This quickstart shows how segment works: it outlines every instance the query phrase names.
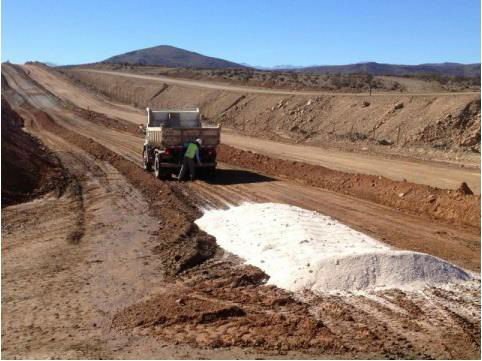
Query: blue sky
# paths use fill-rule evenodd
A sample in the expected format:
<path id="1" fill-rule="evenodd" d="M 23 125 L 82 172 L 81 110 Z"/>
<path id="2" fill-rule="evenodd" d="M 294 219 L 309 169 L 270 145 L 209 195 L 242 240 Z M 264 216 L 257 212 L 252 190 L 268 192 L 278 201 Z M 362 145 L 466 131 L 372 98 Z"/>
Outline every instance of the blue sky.
<path id="1" fill-rule="evenodd" d="M 21 63 L 32 59 L 62 64 L 74 64 L 99 61 L 122 52 L 159 45 L 170 45 L 233 61 L 266 66 L 285 64 L 303 65 L 322 64 L 343 64 L 367 61 L 404 64 L 414 64 L 445 61 L 467 63 L 480 62 L 480 0 L 291 0 L 126 0 L 2 0 L 2 61 Z"/>

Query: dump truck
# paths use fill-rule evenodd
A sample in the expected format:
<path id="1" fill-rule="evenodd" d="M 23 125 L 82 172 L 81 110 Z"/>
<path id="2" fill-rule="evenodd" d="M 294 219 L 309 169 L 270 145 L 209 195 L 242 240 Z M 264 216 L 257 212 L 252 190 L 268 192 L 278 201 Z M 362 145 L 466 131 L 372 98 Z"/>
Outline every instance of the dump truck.
<path id="1" fill-rule="evenodd" d="M 221 126 L 203 126 L 201 122 L 201 117 L 199 108 L 191 109 L 175 109 L 153 110 L 147 107 L 147 123 L 144 129 L 145 139 L 143 149 L 143 166 L 146 171 L 154 171 L 156 178 L 163 179 L 169 179 L 173 173 L 178 173 L 181 168 L 186 144 L 199 138 L 202 142 L 200 153 L 201 164 L 196 164 L 196 168 L 203 168 L 203 173 L 214 174 L 216 167 L 217 147 L 220 142 L 220 138 Z"/>

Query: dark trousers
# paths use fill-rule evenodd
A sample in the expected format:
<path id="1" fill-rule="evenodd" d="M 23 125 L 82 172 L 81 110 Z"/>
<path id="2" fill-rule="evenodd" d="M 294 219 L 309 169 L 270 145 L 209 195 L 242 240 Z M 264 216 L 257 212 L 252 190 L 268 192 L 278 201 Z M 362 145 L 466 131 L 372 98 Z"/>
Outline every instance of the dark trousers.
<path id="1" fill-rule="evenodd" d="M 178 178 L 180 180 L 184 179 L 184 178 L 186 174 L 188 170 L 192 181 L 195 177 L 195 160 L 184 156 L 182 165 Z"/>

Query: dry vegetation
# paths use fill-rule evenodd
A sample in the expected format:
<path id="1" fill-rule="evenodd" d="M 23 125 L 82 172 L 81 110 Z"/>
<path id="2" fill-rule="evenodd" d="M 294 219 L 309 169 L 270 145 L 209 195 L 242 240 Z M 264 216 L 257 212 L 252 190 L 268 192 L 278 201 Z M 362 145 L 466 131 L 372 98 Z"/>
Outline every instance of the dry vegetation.
<path id="1" fill-rule="evenodd" d="M 385 92 L 404 93 L 421 91 L 426 92 L 447 92 L 480 91 L 480 77 L 474 77 L 470 78 L 445 76 L 433 74 L 423 74 L 400 76 L 376 76 L 366 73 L 330 73 L 320 74 L 294 70 L 286 71 L 271 71 L 246 68 L 206 69 L 184 68 L 169 68 L 161 66 L 101 63 L 91 66 L 100 69 L 132 72 L 149 75 L 167 76 L 195 80 L 209 80 L 231 84 L 240 85 L 281 89 L 336 92 L 365 93 L 369 92 L 371 87 L 372 92 Z M 424 83 L 424 87 L 420 89 L 420 82 Z"/>

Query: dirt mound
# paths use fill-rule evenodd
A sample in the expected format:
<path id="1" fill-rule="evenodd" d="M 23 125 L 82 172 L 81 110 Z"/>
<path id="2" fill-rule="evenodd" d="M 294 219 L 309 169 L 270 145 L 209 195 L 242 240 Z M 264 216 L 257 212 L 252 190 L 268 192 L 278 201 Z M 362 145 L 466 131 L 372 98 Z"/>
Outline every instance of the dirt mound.
<path id="1" fill-rule="evenodd" d="M 302 183 L 357 197 L 363 199 L 406 211 L 418 215 L 422 215 L 448 222 L 480 228 L 480 196 L 462 194 L 458 191 L 444 190 L 414 183 L 394 181 L 380 176 L 375 176 L 346 173 L 329 169 L 324 167 L 299 162 L 276 159 L 263 155 L 247 151 L 240 150 L 226 145 L 220 145 L 218 156 L 219 161 L 262 172 L 269 175 L 296 180 Z"/>
<path id="2" fill-rule="evenodd" d="M 234 305 L 227 305 L 209 300 L 207 300 L 201 296 L 188 292 L 184 293 L 166 292 L 162 296 L 151 299 L 141 304 L 129 307 L 124 310 L 113 318 L 113 325 L 117 327 L 147 327 L 161 325 L 168 327 L 180 323 L 188 323 L 203 324 L 210 323 L 234 317 L 243 317 L 247 315 L 242 309 Z"/>
<path id="3" fill-rule="evenodd" d="M 457 190 L 460 193 L 464 195 L 471 195 L 475 194 L 473 192 L 467 184 L 466 182 L 462 182 L 460 186 Z"/>
<path id="4" fill-rule="evenodd" d="M 335 335 L 320 321 L 315 320 L 309 313 L 307 305 L 297 302 L 288 295 L 277 289 L 266 287 L 257 290 L 244 286 L 233 287 L 227 286 L 221 287 L 218 282 L 218 289 L 231 293 L 237 297 L 233 300 L 211 296 L 217 292 L 205 284 L 195 290 L 179 287 L 172 288 L 149 300 L 129 307 L 117 314 L 113 320 L 113 326 L 124 330 L 133 329 L 135 333 L 153 335 L 171 341 L 209 347 L 251 346 L 282 350 L 316 348 L 333 351 L 339 351 L 345 349 L 336 339 Z M 259 299 L 247 299 L 245 294 L 249 292 L 258 292 L 263 293 L 264 304 L 259 304 Z"/>
<path id="5" fill-rule="evenodd" d="M 66 180 L 66 175 L 59 161 L 35 138 L 23 131 L 24 120 L 10 106 L 2 97 L 2 119 L 1 124 L 2 160 L 1 164 L 2 172 L 2 207 L 30 200 L 38 196 L 54 190 L 56 190 L 61 193 Z"/>
<path id="6" fill-rule="evenodd" d="M 203 233 L 193 224 L 186 224 L 183 230 L 177 236 L 176 242 L 174 242 L 167 247 L 158 246 L 157 245 L 153 251 L 163 259 L 165 264 L 173 273 L 177 274 L 200 264 L 214 256 L 217 246 L 214 237 Z"/>

